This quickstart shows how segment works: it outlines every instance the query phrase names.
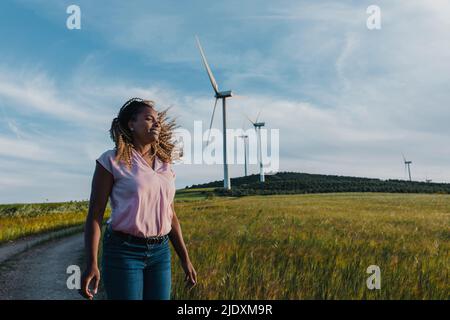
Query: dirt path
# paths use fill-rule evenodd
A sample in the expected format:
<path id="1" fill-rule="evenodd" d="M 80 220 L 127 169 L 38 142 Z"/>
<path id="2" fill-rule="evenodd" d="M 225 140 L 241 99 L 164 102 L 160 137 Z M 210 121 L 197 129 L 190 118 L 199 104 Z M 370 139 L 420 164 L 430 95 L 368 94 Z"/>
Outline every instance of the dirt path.
<path id="1" fill-rule="evenodd" d="M 0 264 L 5 261 L 11 258 L 15 255 L 25 251 L 33 247 L 34 246 L 47 241 L 67 236 L 73 234 L 82 232 L 84 226 L 73 226 L 75 227 L 66 228 L 59 230 L 36 235 L 28 236 L 15 240 L 4 243 L 0 245 Z"/>
<path id="2" fill-rule="evenodd" d="M 47 299 L 53 300 L 54 299 L 64 300 L 69 299 L 82 299 L 76 289 L 70 291 L 67 287 L 66 282 L 69 276 L 66 272 L 69 265 L 77 265 L 81 267 L 81 273 L 84 269 L 83 256 L 84 245 L 83 234 L 79 233 L 70 236 L 38 245 L 29 250 L 17 255 L 10 259 L 0 264 L 0 299 L 34 299 L 38 300 Z M 99 293 L 98 298 L 102 298 L 102 293 Z"/>

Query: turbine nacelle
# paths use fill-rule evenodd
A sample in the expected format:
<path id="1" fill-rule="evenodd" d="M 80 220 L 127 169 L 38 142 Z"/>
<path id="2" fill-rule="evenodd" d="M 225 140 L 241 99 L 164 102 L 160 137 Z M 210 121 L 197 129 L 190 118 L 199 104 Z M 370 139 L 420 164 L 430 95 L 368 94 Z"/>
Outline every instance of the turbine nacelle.
<path id="1" fill-rule="evenodd" d="M 232 97 L 232 92 L 231 90 L 229 91 L 224 91 L 218 92 L 215 94 L 215 98 L 218 99 Z"/>

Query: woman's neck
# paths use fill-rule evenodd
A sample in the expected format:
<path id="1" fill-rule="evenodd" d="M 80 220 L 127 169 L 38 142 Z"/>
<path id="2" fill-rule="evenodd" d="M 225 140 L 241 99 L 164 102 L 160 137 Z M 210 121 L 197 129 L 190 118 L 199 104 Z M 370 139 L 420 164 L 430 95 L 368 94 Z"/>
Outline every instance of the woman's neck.
<path id="1" fill-rule="evenodd" d="M 148 154 L 151 149 L 151 144 L 143 144 L 137 141 L 133 141 L 133 145 L 135 150 L 137 151 L 142 155 Z"/>

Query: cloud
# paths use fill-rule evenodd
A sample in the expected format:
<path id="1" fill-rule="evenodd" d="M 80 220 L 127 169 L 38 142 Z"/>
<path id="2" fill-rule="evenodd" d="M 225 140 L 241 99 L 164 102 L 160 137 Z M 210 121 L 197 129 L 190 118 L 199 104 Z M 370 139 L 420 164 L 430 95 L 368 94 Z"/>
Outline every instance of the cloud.
<path id="1" fill-rule="evenodd" d="M 7 70 L 5 67 L 1 67 L 0 78 L 0 97 L 4 102 L 3 106 L 7 107 L 11 105 L 20 106 L 14 110 L 15 112 L 26 113 L 32 112 L 59 119 L 72 122 L 97 124 L 104 120 L 83 106 L 74 104 L 73 93 L 67 92 L 64 98 L 55 86 L 54 80 L 49 79 L 45 73 L 41 72 L 15 72 Z"/>
<path id="2" fill-rule="evenodd" d="M 7 181 L 17 177 L 18 184 L 31 182 L 38 191 L 41 175 L 30 173 L 31 178 L 24 178 L 21 172 L 31 164 L 43 172 L 58 172 L 52 182 L 58 186 L 61 178 L 75 187 L 70 197 L 84 197 L 96 156 L 113 145 L 108 136 L 109 124 L 123 102 L 134 95 L 154 99 L 161 108 L 172 106 L 171 112 L 182 126 L 192 131 L 195 119 L 204 121 L 203 129 L 208 128 L 214 99 L 194 41 L 194 33 L 199 35 L 221 89 L 231 89 L 243 97 L 228 100 L 228 124 L 230 128 L 241 127 L 246 115 L 253 117 L 262 109 L 261 118 L 268 128 L 280 129 L 281 170 L 354 175 L 388 178 L 403 178 L 402 152 L 412 159 L 413 177 L 423 180 L 426 176 L 436 181 L 450 181 L 448 138 L 449 100 L 450 60 L 449 27 L 450 3 L 438 0 L 431 3 L 413 0 L 406 2 L 381 0 L 382 30 L 371 31 L 366 28 L 366 9 L 370 2 L 286 1 L 283 6 L 257 2 L 199 2 L 196 11 L 187 4 L 171 4 L 142 1 L 128 4 L 113 1 L 104 6 L 80 0 L 83 17 L 83 32 L 73 43 L 85 48 L 78 64 L 73 62 L 61 72 L 50 71 L 55 63 L 42 57 L 38 68 L 31 68 L 20 61 L 0 67 L 0 104 L 7 113 L 0 136 L 0 148 L 8 151 L 0 154 L 9 173 Z M 222 178 L 222 166 L 181 166 L 177 166 L 177 187 Z M 23 2 L 24 7 L 45 9 L 38 12 L 52 21 L 61 21 L 64 3 L 50 2 Z M 57 197 L 69 196 L 71 190 L 47 190 Z M 220 104 L 216 112 L 214 127 L 221 128 Z M 231 166 L 231 176 L 242 175 L 242 166 Z M 16 195 L 10 191 L 1 201 Z"/>

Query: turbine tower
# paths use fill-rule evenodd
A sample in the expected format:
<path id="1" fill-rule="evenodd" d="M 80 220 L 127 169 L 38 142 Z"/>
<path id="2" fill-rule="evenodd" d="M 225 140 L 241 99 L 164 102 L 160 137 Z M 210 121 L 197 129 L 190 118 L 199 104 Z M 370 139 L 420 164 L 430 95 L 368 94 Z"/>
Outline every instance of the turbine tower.
<path id="1" fill-rule="evenodd" d="M 247 149 L 248 139 L 248 135 L 240 135 L 239 137 L 243 139 L 244 139 L 244 151 L 245 167 L 245 176 L 247 176 Z"/>
<path id="2" fill-rule="evenodd" d="M 209 66 L 205 55 L 203 49 L 197 36 L 196 37 L 197 45 L 198 45 L 204 66 L 205 67 L 212 86 L 214 91 L 215 102 L 211 119 L 209 133 L 210 134 L 215 112 L 216 107 L 218 99 L 222 99 L 222 106 L 223 128 L 223 148 L 224 170 L 224 189 L 231 189 L 231 183 L 228 171 L 227 152 L 226 126 L 226 98 L 232 97 L 232 91 L 219 91 L 219 88 L 211 70 Z M 209 144 L 209 135 L 208 136 L 207 144 Z"/>
<path id="3" fill-rule="evenodd" d="M 409 175 L 409 179 L 410 183 L 412 181 L 411 176 L 410 166 L 412 163 L 412 161 L 406 160 L 405 156 L 402 154 L 405 166 L 405 171 L 407 170 Z"/>
<path id="4" fill-rule="evenodd" d="M 262 154 L 261 135 L 261 127 L 265 126 L 265 122 L 258 122 L 258 120 L 261 112 L 260 110 L 254 122 L 251 119 L 247 117 L 248 119 L 253 125 L 257 133 L 258 143 L 258 154 L 260 173 L 260 182 L 265 182 L 265 178 L 264 173 L 262 159 Z"/>

